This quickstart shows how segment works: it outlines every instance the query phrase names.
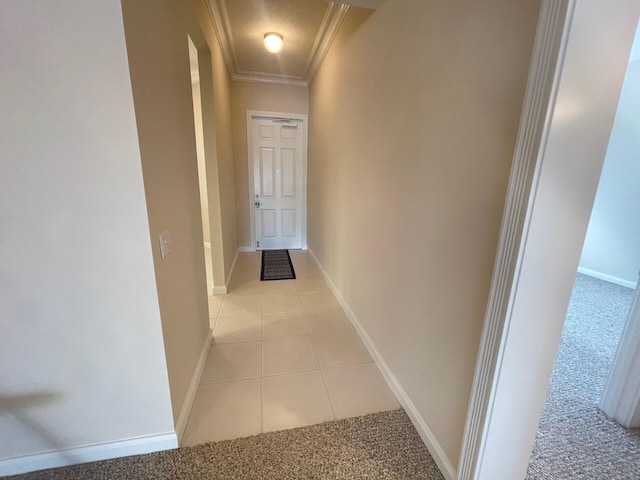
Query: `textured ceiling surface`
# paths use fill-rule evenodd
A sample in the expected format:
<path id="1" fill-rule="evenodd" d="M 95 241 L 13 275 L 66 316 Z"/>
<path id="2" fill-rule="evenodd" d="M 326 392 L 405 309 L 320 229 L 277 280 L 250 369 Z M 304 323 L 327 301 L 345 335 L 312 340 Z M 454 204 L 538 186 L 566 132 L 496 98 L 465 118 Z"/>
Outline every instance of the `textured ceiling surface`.
<path id="1" fill-rule="evenodd" d="M 289 76 L 303 78 L 311 52 L 328 7 L 327 3 L 319 0 L 227 0 L 225 3 L 237 65 L 238 73 L 253 73 Z M 284 37 L 284 48 L 278 55 L 267 52 L 263 46 L 264 34 L 271 31 L 279 33 Z"/>
<path id="2" fill-rule="evenodd" d="M 376 9 L 383 4 L 386 0 L 342 0 L 341 4 L 342 3 L 358 7 L 370 9 Z M 323 0 L 326 1 L 331 1 L 329 0 Z"/>
<path id="3" fill-rule="evenodd" d="M 324 58 L 348 10 L 361 8 L 374 9 L 385 0 L 344 0 L 340 1 L 320 0 L 207 0 L 210 17 L 218 35 L 225 63 L 233 80 L 275 83 L 308 87 Z M 276 32 L 283 36 L 284 44 L 282 51 L 274 54 L 266 51 L 263 45 L 264 35 L 269 32 Z"/>

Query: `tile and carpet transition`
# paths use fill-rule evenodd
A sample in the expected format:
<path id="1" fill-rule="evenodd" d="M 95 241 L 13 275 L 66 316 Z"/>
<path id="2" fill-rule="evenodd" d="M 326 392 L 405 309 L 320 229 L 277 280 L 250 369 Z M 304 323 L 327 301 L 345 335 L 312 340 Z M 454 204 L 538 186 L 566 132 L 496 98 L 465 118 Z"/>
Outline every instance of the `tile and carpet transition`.
<path id="1" fill-rule="evenodd" d="M 8 477 L 14 480 L 209 479 L 329 479 L 444 480 L 442 475 L 404 411 L 400 409 L 300 428 L 149 454 L 96 462 Z M 633 295 L 632 290 L 579 274 L 576 280 L 558 353 L 526 480 L 610 479 L 627 480 L 640 479 L 640 430 L 627 430 L 607 418 L 597 407 Z"/>
<path id="2" fill-rule="evenodd" d="M 597 407 L 602 394 L 633 296 L 631 289 L 579 274 L 576 279 L 556 361 L 527 474 L 526 480 L 606 479 L 625 480 L 640 479 L 640 430 L 627 430 L 608 418 Z"/>
<path id="3" fill-rule="evenodd" d="M 182 448 L 145 455 L 127 457 L 31 473 L 7 478 L 25 480 L 102 480 L 125 479 L 131 480 L 166 479 L 251 479 L 272 480 L 303 479 L 331 480 L 336 479 L 445 480 L 404 411 L 400 409 L 300 428 L 263 434 L 245 438 Z"/>

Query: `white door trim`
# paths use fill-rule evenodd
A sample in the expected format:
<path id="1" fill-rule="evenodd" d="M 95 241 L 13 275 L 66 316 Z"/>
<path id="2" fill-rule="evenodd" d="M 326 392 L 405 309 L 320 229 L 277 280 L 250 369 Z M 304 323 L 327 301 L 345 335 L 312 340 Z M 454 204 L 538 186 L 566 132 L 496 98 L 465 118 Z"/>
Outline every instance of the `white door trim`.
<path id="1" fill-rule="evenodd" d="M 625 47 L 630 49 L 640 8 L 640 0 L 628 0 L 618 3 L 566 0 L 543 0 L 534 50 L 510 180 L 493 276 L 469 406 L 458 470 L 460 480 L 515 480 L 524 478 L 542 409 L 587 226 L 626 68 Z M 599 89 L 596 96 L 591 89 Z"/>
<path id="2" fill-rule="evenodd" d="M 293 113 L 264 111 L 246 110 L 247 134 L 247 166 L 248 170 L 250 223 L 251 239 L 251 252 L 256 250 L 255 207 L 253 207 L 255 197 L 253 173 L 253 146 L 252 123 L 252 118 L 288 118 L 302 121 L 301 129 L 302 135 L 302 201 L 301 224 L 302 233 L 301 243 L 302 249 L 307 250 L 307 169 L 308 147 L 308 115 Z"/>
<path id="3" fill-rule="evenodd" d="M 566 17 L 572 13 L 565 1 L 544 1 L 541 8 L 521 120 L 512 167 L 495 264 L 467 416 L 458 470 L 458 479 L 463 480 L 475 479 L 480 466 L 486 433 L 491 419 L 493 389 L 500 370 L 501 342 L 510 311 L 511 290 L 516 278 L 521 255 L 521 241 L 528 212 L 528 196 L 536 174 L 538 160 L 549 133 L 549 112 L 557 94 L 560 65 L 566 42 L 563 32 Z"/>
<path id="4" fill-rule="evenodd" d="M 640 289 L 636 289 L 631 307 L 627 317 L 620 341 L 600 404 L 600 408 L 611 418 L 627 428 L 635 428 L 640 426 L 640 295 Z"/>

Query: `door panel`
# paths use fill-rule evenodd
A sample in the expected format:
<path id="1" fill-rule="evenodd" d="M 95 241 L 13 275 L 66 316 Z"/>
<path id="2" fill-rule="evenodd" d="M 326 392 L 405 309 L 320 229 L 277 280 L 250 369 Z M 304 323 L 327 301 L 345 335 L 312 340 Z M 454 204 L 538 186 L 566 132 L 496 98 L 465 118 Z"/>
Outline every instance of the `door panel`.
<path id="1" fill-rule="evenodd" d="M 281 130 L 281 140 L 284 141 L 293 141 L 295 142 L 297 140 L 298 128 L 284 125 L 283 126 Z"/>
<path id="2" fill-rule="evenodd" d="M 262 140 L 275 140 L 275 134 L 276 130 L 274 125 L 265 125 L 263 124 L 258 126 L 259 139 Z"/>
<path id="3" fill-rule="evenodd" d="M 289 198 L 295 198 L 296 194 L 296 150 L 289 148 L 283 148 L 281 153 L 282 157 L 282 197 Z"/>
<path id="4" fill-rule="evenodd" d="M 301 137 L 297 122 L 290 121 L 285 124 L 280 119 L 253 118 L 251 124 L 252 130 L 253 150 L 252 155 L 255 210 L 256 249 L 289 249 L 302 247 L 302 172 Z"/>
<path id="5" fill-rule="evenodd" d="M 275 209 L 261 209 L 260 214 L 262 230 L 262 236 L 265 238 L 272 239 L 276 238 L 276 227 L 277 223 L 276 221 L 277 213 Z"/>
<path id="6" fill-rule="evenodd" d="M 296 221 L 297 213 L 295 209 L 282 209 L 282 236 L 286 238 L 291 238 L 295 237 L 296 233 Z"/>
<path id="7" fill-rule="evenodd" d="M 275 149 L 270 147 L 260 147 L 259 152 L 260 172 L 261 196 L 267 198 L 276 198 L 276 156 Z"/>

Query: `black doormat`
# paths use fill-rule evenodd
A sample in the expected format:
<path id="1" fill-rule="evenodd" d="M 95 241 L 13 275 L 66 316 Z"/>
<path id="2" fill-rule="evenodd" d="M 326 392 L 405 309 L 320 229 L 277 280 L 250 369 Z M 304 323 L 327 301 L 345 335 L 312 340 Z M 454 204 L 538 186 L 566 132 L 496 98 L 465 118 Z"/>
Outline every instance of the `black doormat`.
<path id="1" fill-rule="evenodd" d="M 261 281 L 296 279 L 295 273 L 288 250 L 263 250 L 262 254 Z"/>

